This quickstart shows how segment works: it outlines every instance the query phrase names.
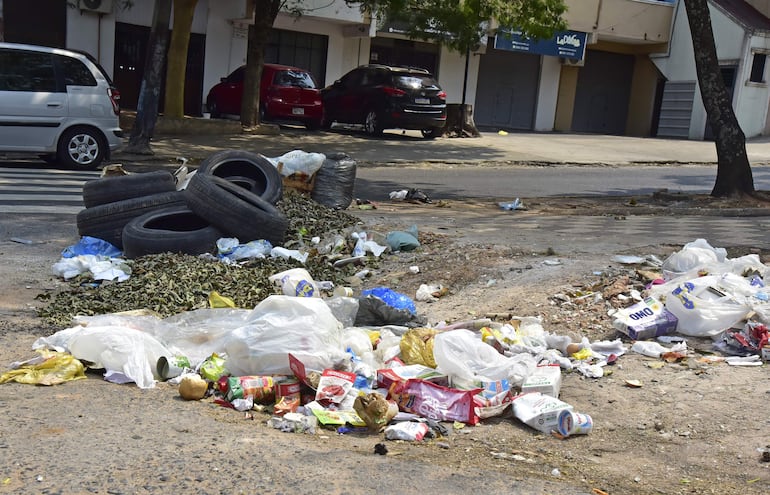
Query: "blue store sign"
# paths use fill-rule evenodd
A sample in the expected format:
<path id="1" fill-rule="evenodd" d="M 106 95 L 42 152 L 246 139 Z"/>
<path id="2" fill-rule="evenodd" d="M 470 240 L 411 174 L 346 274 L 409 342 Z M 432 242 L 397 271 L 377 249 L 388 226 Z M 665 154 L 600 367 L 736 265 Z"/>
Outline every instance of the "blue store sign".
<path id="1" fill-rule="evenodd" d="M 568 31 L 557 32 L 551 39 L 532 40 L 523 37 L 519 31 L 512 31 L 500 29 L 495 37 L 494 48 L 498 49 L 523 52 L 549 56 L 555 56 L 577 60 L 581 60 L 584 58 L 587 33 L 582 32 Z"/>

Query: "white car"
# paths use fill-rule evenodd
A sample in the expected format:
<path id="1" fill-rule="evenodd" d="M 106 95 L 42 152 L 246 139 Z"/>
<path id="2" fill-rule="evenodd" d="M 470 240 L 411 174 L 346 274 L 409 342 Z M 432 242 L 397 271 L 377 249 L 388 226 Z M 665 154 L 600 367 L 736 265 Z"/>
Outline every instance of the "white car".
<path id="1" fill-rule="evenodd" d="M 84 169 L 95 169 L 123 144 L 123 134 L 119 124 L 119 93 L 105 72 L 91 56 L 77 51 L 38 46 L 0 42 L 0 152 L 13 153 L 33 153 L 50 162 L 57 162 L 69 168 Z"/>

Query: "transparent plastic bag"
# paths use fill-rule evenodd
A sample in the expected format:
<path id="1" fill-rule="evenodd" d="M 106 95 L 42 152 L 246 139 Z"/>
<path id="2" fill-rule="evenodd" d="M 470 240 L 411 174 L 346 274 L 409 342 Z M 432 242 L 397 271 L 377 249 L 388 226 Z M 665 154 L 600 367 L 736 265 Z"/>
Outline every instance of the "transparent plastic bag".
<path id="1" fill-rule="evenodd" d="M 224 347 L 228 358 L 226 367 L 234 375 L 292 375 L 287 354 L 291 353 L 310 369 L 321 370 L 332 366 L 334 362 L 347 358 L 342 342 L 342 325 L 334 316 L 325 302 L 320 298 L 273 295 L 265 299 L 252 311 L 246 324 L 233 331 L 226 340 Z"/>
<path id="2" fill-rule="evenodd" d="M 491 382 L 506 380 L 513 386 L 520 387 L 526 377 L 530 375 L 537 365 L 535 358 L 529 354 L 522 353 L 507 357 L 501 354 L 491 346 L 483 342 L 478 334 L 468 330 L 454 330 L 440 333 L 434 337 L 433 352 L 438 370 L 448 375 L 456 386 L 476 386 L 484 382 Z"/>

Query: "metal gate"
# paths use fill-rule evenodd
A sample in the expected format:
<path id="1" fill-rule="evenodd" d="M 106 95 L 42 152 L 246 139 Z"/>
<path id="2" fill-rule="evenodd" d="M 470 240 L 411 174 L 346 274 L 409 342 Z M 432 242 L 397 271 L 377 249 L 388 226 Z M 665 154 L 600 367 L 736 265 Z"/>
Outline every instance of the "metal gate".
<path id="1" fill-rule="evenodd" d="M 490 42 L 486 54 L 481 56 L 474 111 L 474 119 L 478 128 L 522 130 L 532 130 L 534 125 L 541 56 L 494 49 Z"/>
<path id="2" fill-rule="evenodd" d="M 585 64 L 579 71 L 572 124 L 572 131 L 604 134 L 625 135 L 634 63 L 634 56 L 591 50 L 586 53 Z"/>

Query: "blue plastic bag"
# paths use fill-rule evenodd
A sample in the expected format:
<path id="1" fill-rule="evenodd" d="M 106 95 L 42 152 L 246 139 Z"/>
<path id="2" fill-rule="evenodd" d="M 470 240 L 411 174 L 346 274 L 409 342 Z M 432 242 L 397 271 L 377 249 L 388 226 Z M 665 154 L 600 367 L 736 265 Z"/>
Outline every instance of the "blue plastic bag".
<path id="1" fill-rule="evenodd" d="M 107 257 L 120 257 L 123 253 L 117 247 L 106 241 L 93 237 L 87 236 L 83 236 L 77 244 L 66 247 L 61 254 L 63 258 L 72 258 L 81 255 L 99 255 Z"/>
<path id="2" fill-rule="evenodd" d="M 362 295 L 365 296 L 371 295 L 379 298 L 389 305 L 397 309 L 403 309 L 407 310 L 413 314 L 416 314 L 416 307 L 413 301 L 406 295 L 384 287 L 380 287 L 362 291 Z"/>

